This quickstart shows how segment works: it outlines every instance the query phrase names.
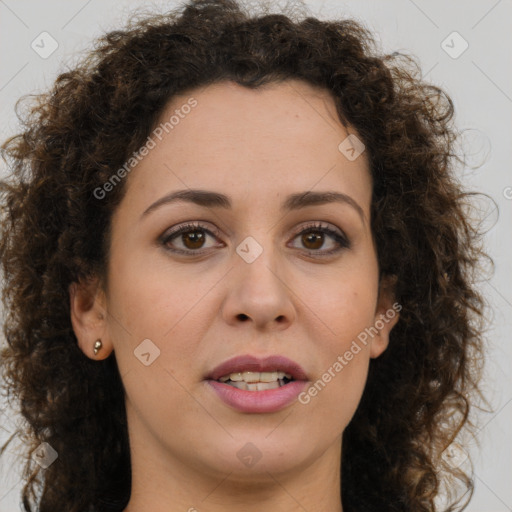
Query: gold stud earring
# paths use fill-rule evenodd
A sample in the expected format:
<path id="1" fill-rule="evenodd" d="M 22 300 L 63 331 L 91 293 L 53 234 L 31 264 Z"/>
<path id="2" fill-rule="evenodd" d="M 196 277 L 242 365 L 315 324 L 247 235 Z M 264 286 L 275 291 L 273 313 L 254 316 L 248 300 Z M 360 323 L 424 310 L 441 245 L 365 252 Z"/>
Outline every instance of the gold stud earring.
<path id="1" fill-rule="evenodd" d="M 102 348 L 102 343 L 100 339 L 97 339 L 94 345 L 94 354 L 97 355 L 99 350 Z"/>

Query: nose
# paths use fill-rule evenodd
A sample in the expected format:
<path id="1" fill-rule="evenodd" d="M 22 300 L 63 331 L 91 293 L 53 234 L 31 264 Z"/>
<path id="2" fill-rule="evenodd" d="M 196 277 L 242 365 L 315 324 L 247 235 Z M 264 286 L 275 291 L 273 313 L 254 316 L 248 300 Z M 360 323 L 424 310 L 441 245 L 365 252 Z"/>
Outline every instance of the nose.
<path id="1" fill-rule="evenodd" d="M 280 258 L 276 257 L 272 249 L 265 249 L 255 260 L 249 263 L 237 254 L 234 255 L 235 263 L 235 268 L 228 274 L 229 278 L 226 284 L 227 295 L 222 307 L 223 318 L 229 324 L 235 326 L 243 322 L 251 324 L 260 331 L 285 329 L 295 321 L 296 312 L 293 300 L 293 292 L 289 276 L 284 267 L 285 263 Z"/>

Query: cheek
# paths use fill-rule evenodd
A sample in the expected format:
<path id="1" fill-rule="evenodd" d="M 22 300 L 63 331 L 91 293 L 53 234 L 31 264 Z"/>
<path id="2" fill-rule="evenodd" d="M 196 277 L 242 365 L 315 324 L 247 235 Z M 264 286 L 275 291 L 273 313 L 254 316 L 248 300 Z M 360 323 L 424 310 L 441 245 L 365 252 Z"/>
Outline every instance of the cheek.
<path id="1" fill-rule="evenodd" d="M 336 335 L 324 337 L 318 351 L 321 355 L 318 375 L 314 376 L 313 381 L 300 402 L 312 412 L 312 417 L 324 417 L 324 425 L 312 427 L 327 431 L 329 437 L 333 439 L 347 426 L 354 414 L 360 401 L 367 379 L 370 351 L 369 345 L 359 341 L 358 337 L 371 322 L 369 322 L 370 314 L 368 310 L 366 315 L 351 302 L 349 308 L 333 311 L 331 326 Z"/>
<path id="2" fill-rule="evenodd" d="M 212 290 L 221 277 L 221 273 L 203 272 L 198 268 L 195 273 L 179 271 L 178 267 L 172 269 L 165 260 L 148 264 L 147 259 L 132 253 L 129 258 L 112 256 L 112 262 L 109 287 L 109 311 L 113 320 L 109 323 L 109 331 L 122 375 L 134 369 L 140 371 L 141 363 L 135 356 L 144 340 L 150 339 L 154 346 L 146 343 L 158 358 L 148 369 L 164 368 L 173 374 L 179 375 L 183 373 L 183 368 L 190 368 L 190 363 L 197 355 L 198 345 L 218 311 L 218 305 L 214 303 L 215 295 Z M 162 379 L 169 378 L 169 373 L 163 373 Z M 159 389 L 156 381 L 152 385 Z"/>
<path id="3" fill-rule="evenodd" d="M 351 340 L 355 338 L 367 327 L 373 324 L 378 291 L 377 274 L 376 269 L 369 265 L 358 269 L 357 265 L 347 265 L 326 275 L 318 275 L 313 278 L 308 278 L 300 292 L 304 307 L 304 314 L 308 317 L 316 316 L 317 320 L 306 324 L 318 331 L 310 333 L 313 340 L 320 335 L 324 340 L 326 347 L 331 354 L 336 351 L 345 351 L 350 344 Z M 310 312 L 306 314 L 308 308 Z"/>
<path id="4" fill-rule="evenodd" d="M 319 363 L 319 370 L 312 385 L 302 401 L 305 407 L 311 407 L 311 411 L 316 410 L 315 417 L 322 416 L 327 420 L 323 428 L 328 428 L 334 438 L 340 427 L 345 428 L 352 417 L 358 405 L 366 383 L 370 354 L 370 346 L 365 336 L 365 330 L 373 325 L 377 295 L 376 272 L 368 271 L 368 266 L 365 272 L 345 272 L 329 281 L 323 281 L 322 287 L 314 287 L 309 290 L 308 303 L 321 321 L 315 323 L 316 327 L 310 334 L 311 339 L 315 340 Z"/>
<path id="5" fill-rule="evenodd" d="M 112 256 L 109 302 L 113 312 L 126 329 L 137 337 L 158 339 L 165 343 L 165 338 L 169 337 L 173 331 L 190 322 L 189 319 L 215 283 L 216 279 L 208 273 L 202 273 L 198 270 L 196 274 L 182 271 L 179 266 L 172 266 L 163 259 L 149 261 L 145 258 L 133 254 L 126 258 Z"/>

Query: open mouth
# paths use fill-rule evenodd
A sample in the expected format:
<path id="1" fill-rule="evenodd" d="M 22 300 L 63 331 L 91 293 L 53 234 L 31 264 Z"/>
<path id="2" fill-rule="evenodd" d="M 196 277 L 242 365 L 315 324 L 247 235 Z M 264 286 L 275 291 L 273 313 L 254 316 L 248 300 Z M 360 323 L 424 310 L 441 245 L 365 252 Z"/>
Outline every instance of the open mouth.
<path id="1" fill-rule="evenodd" d="M 297 363 L 284 356 L 276 355 L 259 358 L 248 354 L 231 358 L 218 366 L 205 376 L 205 381 L 209 387 L 225 405 L 239 412 L 257 414 L 275 413 L 292 404 L 307 385 L 309 379 L 304 369 Z"/>
<path id="2" fill-rule="evenodd" d="M 251 372 L 241 372 L 231 373 L 223 376 L 218 379 L 219 382 L 235 387 L 238 389 L 249 391 L 262 391 L 276 389 L 285 385 L 294 380 L 291 375 L 282 371 L 266 372 Z"/>

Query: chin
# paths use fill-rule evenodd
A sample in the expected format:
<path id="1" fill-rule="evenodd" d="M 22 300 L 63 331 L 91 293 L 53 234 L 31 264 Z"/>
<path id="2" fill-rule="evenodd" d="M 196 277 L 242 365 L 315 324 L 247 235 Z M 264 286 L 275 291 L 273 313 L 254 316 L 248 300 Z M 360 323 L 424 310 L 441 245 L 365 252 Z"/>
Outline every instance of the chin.
<path id="1" fill-rule="evenodd" d="M 232 472 L 229 479 L 246 483 L 254 482 L 255 477 L 261 477 L 261 481 L 268 481 L 269 473 L 273 475 L 289 473 L 307 467 L 316 457 L 320 457 L 323 450 L 319 450 L 319 443 L 311 439 L 307 446 L 304 442 L 304 432 L 297 431 L 297 435 L 290 436 L 290 433 L 277 423 L 272 428 L 238 435 L 231 430 L 233 438 L 226 439 L 222 442 L 216 441 L 211 444 L 213 448 L 208 462 L 204 460 L 201 464 L 202 471 L 207 464 L 213 471 Z M 282 427 L 282 432 L 276 432 Z"/>

